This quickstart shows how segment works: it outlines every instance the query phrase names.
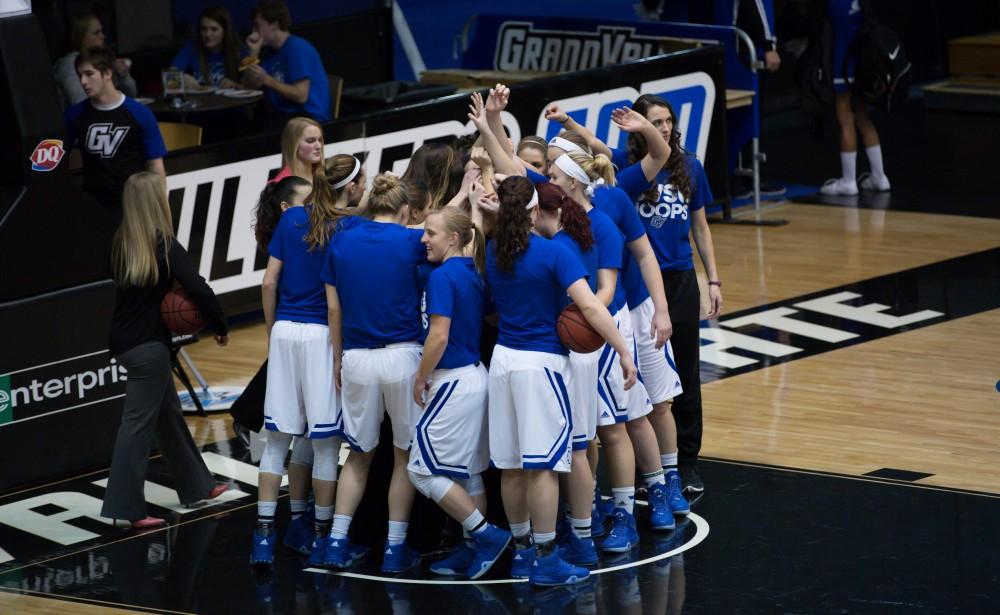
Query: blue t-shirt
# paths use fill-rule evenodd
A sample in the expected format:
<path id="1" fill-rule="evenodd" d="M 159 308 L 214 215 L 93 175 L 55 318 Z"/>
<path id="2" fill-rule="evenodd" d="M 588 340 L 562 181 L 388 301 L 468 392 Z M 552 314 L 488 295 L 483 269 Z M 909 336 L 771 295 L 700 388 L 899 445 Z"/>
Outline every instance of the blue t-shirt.
<path id="1" fill-rule="evenodd" d="M 429 327 L 429 318 L 426 311 L 427 305 L 426 289 L 430 274 L 439 264 L 428 262 L 417 267 L 417 286 L 420 299 L 421 331 L 420 341 L 422 345 L 426 341 L 426 337 Z"/>
<path id="2" fill-rule="evenodd" d="M 501 271 L 497 262 L 495 241 L 491 241 L 487 248 L 486 270 L 489 289 L 499 315 L 499 334 L 497 343 L 510 349 L 544 352 L 566 356 L 568 352 L 559 339 L 556 329 L 557 319 L 564 306 L 568 287 L 587 276 L 585 268 L 569 250 L 559 243 L 531 234 L 527 249 L 514 260 L 513 271 Z"/>
<path id="3" fill-rule="evenodd" d="M 592 245 L 589 250 L 583 251 L 577 241 L 570 236 L 566 231 L 561 230 L 552 237 L 552 241 L 562 244 L 570 250 L 580 261 L 583 265 L 587 273 L 587 279 L 592 292 L 596 293 L 597 283 L 598 255 L 596 245 Z M 565 298 L 565 306 L 572 302 L 567 295 Z"/>
<path id="4" fill-rule="evenodd" d="M 588 213 L 598 255 L 598 269 L 616 269 L 616 283 L 612 300 L 608 307 L 610 313 L 615 314 L 625 303 L 625 296 L 621 281 L 622 256 L 624 248 L 624 242 L 622 234 L 611 219 L 596 207 L 592 207 Z"/>
<path id="5" fill-rule="evenodd" d="M 423 230 L 409 229 L 397 224 L 376 222 L 356 217 L 344 218 L 330 240 L 321 274 L 324 283 L 336 287 L 341 305 L 344 350 L 377 348 L 396 343 L 417 342 L 421 337 L 417 267 L 426 261 L 426 250 L 420 242 Z"/>
<path id="6" fill-rule="evenodd" d="M 211 52 L 206 54 L 206 63 L 207 75 L 202 74 L 200 61 L 197 50 L 193 42 L 188 40 L 181 48 L 171 62 L 172 66 L 194 76 L 200 84 L 219 86 L 226 77 L 225 53 L 220 52 Z M 241 52 L 241 59 L 245 54 Z"/>
<path id="7" fill-rule="evenodd" d="M 669 171 L 662 169 L 654 180 L 657 193 L 656 201 L 650 202 L 642 195 L 637 202 L 637 209 L 661 269 L 684 271 L 694 269 L 694 264 L 689 237 L 691 226 L 691 212 L 699 210 L 714 200 L 702 165 L 695 156 L 689 155 L 687 159 L 692 186 L 692 194 L 689 202 L 678 192 L 670 181 Z M 618 176 L 620 185 L 636 181 L 634 177 L 622 179 L 624 172 Z"/>
<path id="8" fill-rule="evenodd" d="M 607 215 L 623 235 L 626 245 L 645 235 L 645 229 L 635 209 L 633 201 L 625 191 L 617 187 L 603 187 L 596 190 L 592 201 L 593 205 Z M 627 245 L 623 249 L 622 269 L 620 275 L 621 286 L 624 290 L 624 300 L 631 309 L 642 303 L 649 295 L 641 276 L 641 272 Z"/>
<path id="9" fill-rule="evenodd" d="M 283 97 L 273 90 L 267 92 L 268 100 L 278 111 L 288 114 L 304 113 L 322 123 L 331 120 L 331 103 L 328 79 L 318 52 L 309 42 L 295 35 L 290 35 L 283 46 L 269 57 L 261 62 L 261 66 L 267 73 L 280 82 L 290 85 L 305 78 L 310 80 L 309 96 L 304 104 L 295 103 Z"/>
<path id="10" fill-rule="evenodd" d="M 480 361 L 479 346 L 486 301 L 485 282 L 476 270 L 472 257 L 452 257 L 433 270 L 428 278 L 426 296 L 426 314 L 446 317 L 451 319 L 448 343 L 445 352 L 436 367 L 440 369 L 451 369 L 469 365 Z"/>
<path id="11" fill-rule="evenodd" d="M 629 166 L 629 155 L 627 145 L 623 145 L 623 146 L 612 150 L 610 159 L 617 169 L 623 169 Z"/>
<path id="12" fill-rule="evenodd" d="M 322 248 L 311 251 L 305 237 L 309 230 L 309 206 L 288 208 L 283 214 L 268 246 L 269 255 L 281 261 L 282 267 L 279 279 L 276 320 L 328 325 L 327 308 L 324 283 L 320 276 L 326 253 Z"/>
<path id="13" fill-rule="evenodd" d="M 548 177 L 533 170 L 533 169 L 525 167 L 526 174 L 526 178 L 534 184 L 545 183 L 549 181 Z"/>

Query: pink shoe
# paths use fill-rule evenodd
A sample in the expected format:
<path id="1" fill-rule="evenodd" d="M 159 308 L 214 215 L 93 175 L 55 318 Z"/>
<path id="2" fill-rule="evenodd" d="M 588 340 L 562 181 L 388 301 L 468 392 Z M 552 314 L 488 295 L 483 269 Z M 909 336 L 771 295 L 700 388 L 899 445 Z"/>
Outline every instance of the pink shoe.
<path id="1" fill-rule="evenodd" d="M 129 526 L 133 529 L 145 529 L 162 526 L 166 524 L 165 519 L 148 516 L 145 518 L 130 522 Z M 113 519 L 113 525 L 118 528 L 118 519 Z"/>
<path id="2" fill-rule="evenodd" d="M 225 483 L 219 483 L 214 486 L 210 492 L 206 499 L 210 500 L 220 496 L 222 494 L 230 489 L 230 485 Z"/>

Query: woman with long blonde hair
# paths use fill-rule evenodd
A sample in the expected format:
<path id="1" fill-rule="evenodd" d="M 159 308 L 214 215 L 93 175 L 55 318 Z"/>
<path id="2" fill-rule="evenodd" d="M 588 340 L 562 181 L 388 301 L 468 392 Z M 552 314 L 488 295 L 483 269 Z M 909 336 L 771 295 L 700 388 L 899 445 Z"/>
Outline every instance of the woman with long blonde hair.
<path id="1" fill-rule="evenodd" d="M 321 177 L 324 172 L 324 137 L 321 125 L 313 119 L 306 117 L 293 117 L 286 123 L 282 133 L 281 141 L 282 167 L 278 174 L 268 181 L 275 182 L 290 176 L 298 176 L 312 183 L 317 175 Z"/>
<path id="2" fill-rule="evenodd" d="M 147 515 L 144 486 L 149 454 L 155 439 L 171 471 L 180 503 L 189 504 L 216 497 L 226 490 L 227 485 L 215 483 L 192 439 L 182 414 L 171 371 L 171 334 L 161 320 L 160 305 L 165 294 L 175 285 L 182 287 L 206 317 L 218 344 L 222 347 L 228 343 L 228 330 L 223 312 L 214 294 L 174 236 L 163 177 L 153 172 L 140 172 L 128 177 L 123 192 L 123 220 L 113 239 L 111 270 L 115 286 L 115 304 L 110 330 L 110 352 L 128 372 L 122 421 L 116 437 L 110 473 L 101 514 L 105 517 L 130 521 L 135 529 L 164 525 L 166 520 Z"/>

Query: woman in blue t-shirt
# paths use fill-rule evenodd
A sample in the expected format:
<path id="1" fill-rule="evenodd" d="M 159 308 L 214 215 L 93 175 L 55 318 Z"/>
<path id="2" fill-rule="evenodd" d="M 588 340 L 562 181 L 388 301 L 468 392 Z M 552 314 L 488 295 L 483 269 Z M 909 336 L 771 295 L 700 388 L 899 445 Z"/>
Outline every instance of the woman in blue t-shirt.
<path id="1" fill-rule="evenodd" d="M 272 564 L 275 540 L 274 521 L 278 492 L 284 471 L 284 461 L 294 435 L 311 439 L 313 452 L 312 475 L 315 498 L 315 526 L 303 529 L 305 518 L 298 516 L 284 542 L 296 550 L 309 550 L 313 565 L 322 563 L 325 540 L 312 540 L 311 535 L 325 536 L 330 527 L 337 476 L 341 421 L 337 391 L 331 377 L 335 366 L 324 283 L 320 276 L 333 223 L 338 215 L 336 211 L 321 204 L 286 208 L 268 242 L 268 259 L 262 286 L 262 303 L 268 340 L 268 366 L 264 408 L 265 446 L 260 465 L 258 515 L 251 556 L 251 564 Z M 302 500 L 307 491 L 301 490 L 297 499 Z"/>
<path id="2" fill-rule="evenodd" d="M 555 549 L 558 484 L 557 473 L 570 471 L 572 419 L 565 378 L 568 371 L 568 352 L 556 333 L 556 322 L 562 310 L 567 292 L 588 322 L 618 351 L 627 389 L 635 383 L 636 369 L 628 348 L 605 306 L 598 300 L 586 282 L 587 271 L 566 247 L 531 233 L 537 217 L 537 194 L 528 179 L 508 176 L 498 187 L 499 211 L 497 225 L 487 251 L 486 268 L 488 285 L 499 315 L 499 335 L 490 366 L 489 403 L 490 448 L 493 465 L 503 470 L 501 486 L 505 509 L 516 544 L 511 576 L 528 579 L 534 585 L 551 585 L 582 581 L 589 571 L 566 563 Z"/>
<path id="3" fill-rule="evenodd" d="M 171 62 L 172 67 L 185 72 L 185 88 L 195 90 L 210 86 L 232 88 L 239 87 L 239 66 L 241 55 L 239 40 L 232 27 L 232 23 L 228 10 L 220 6 L 206 7 L 199 17 L 199 35 L 193 40 L 185 43 Z"/>
<path id="4" fill-rule="evenodd" d="M 417 267 L 426 262 L 426 250 L 420 241 L 424 231 L 405 228 L 409 217 L 408 192 L 399 178 L 386 174 L 375 177 L 365 208 L 366 219 L 354 216 L 343 219 L 329 245 L 323 269 L 335 362 L 334 375 L 342 391 L 343 437 L 351 446 L 337 493 L 336 513 L 324 561 L 325 565 L 347 569 L 356 558 L 347 539 L 350 523 L 365 491 L 368 470 L 376 448 L 384 413 L 390 417 L 394 450 L 394 466 L 388 494 L 388 539 L 382 565 L 383 572 L 398 573 L 419 563 L 419 555 L 405 543 L 414 493 L 407 471 L 411 439 L 420 410 L 411 395 L 415 377 L 421 358 L 419 297 L 417 283 Z"/>
<path id="5" fill-rule="evenodd" d="M 672 343 L 683 392 L 674 399 L 671 409 L 676 422 L 678 437 L 678 466 L 685 493 L 703 492 L 704 487 L 696 467 L 702 436 L 702 411 L 700 381 L 700 296 L 690 240 L 692 236 L 708 277 L 709 301 L 708 320 L 720 315 L 723 302 L 712 237 L 704 209 L 713 199 L 703 167 L 696 157 L 682 149 L 680 135 L 675 129 L 676 115 L 668 100 L 645 93 L 631 107 L 644 116 L 656 127 L 670 148 L 669 158 L 649 189 L 638 198 L 637 207 L 660 266 L 673 326 Z M 628 146 L 628 160 L 633 162 L 642 158 L 646 149 L 645 141 L 630 135 Z"/>

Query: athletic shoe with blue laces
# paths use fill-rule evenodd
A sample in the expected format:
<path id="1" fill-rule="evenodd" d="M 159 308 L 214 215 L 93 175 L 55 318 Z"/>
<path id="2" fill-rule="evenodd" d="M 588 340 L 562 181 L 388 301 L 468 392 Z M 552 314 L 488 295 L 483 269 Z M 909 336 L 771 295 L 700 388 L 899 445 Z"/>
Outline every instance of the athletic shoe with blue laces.
<path id="1" fill-rule="evenodd" d="M 683 494 L 682 482 L 679 472 L 675 470 L 667 471 L 666 477 L 666 481 L 668 489 L 668 503 L 673 514 L 682 515 L 688 515 L 690 512 L 690 506 Z"/>
<path id="2" fill-rule="evenodd" d="M 314 536 L 312 524 L 307 515 L 303 514 L 296 519 L 292 520 L 284 537 L 283 544 L 294 551 L 306 555 L 310 555 L 312 551 Z"/>
<path id="3" fill-rule="evenodd" d="M 573 584 L 587 579 L 590 573 L 587 569 L 570 564 L 560 558 L 558 552 L 554 552 L 546 557 L 536 557 L 529 576 L 529 584 L 537 586 L 549 586 Z"/>
<path id="4" fill-rule="evenodd" d="M 610 532 L 601 545 L 602 551 L 615 552 L 627 552 L 637 545 L 639 540 L 634 517 L 623 508 L 615 508 L 612 515 L 613 523 Z"/>
<path id="5" fill-rule="evenodd" d="M 393 574 L 400 573 L 413 567 L 419 563 L 420 556 L 416 551 L 410 548 L 405 542 L 397 545 L 392 545 L 386 544 L 383 554 L 383 563 L 381 569 L 382 573 Z"/>
<path id="6" fill-rule="evenodd" d="M 250 565 L 272 564 L 274 559 L 274 553 L 276 536 L 273 532 L 266 536 L 262 535 L 255 530 L 253 536 L 253 542 L 252 551 L 250 557 Z"/>
<path id="7" fill-rule="evenodd" d="M 579 538 L 576 534 L 571 532 L 568 538 L 563 544 L 559 546 L 559 554 L 562 559 L 574 565 L 581 566 L 595 566 L 598 562 L 598 555 L 592 538 Z"/>
<path id="8" fill-rule="evenodd" d="M 473 535 L 474 547 L 474 558 L 465 575 L 470 579 L 475 580 L 486 574 L 504 552 L 511 541 L 512 537 L 510 532 L 489 524 L 483 531 Z"/>
<path id="9" fill-rule="evenodd" d="M 650 525 L 653 530 L 672 530 L 675 526 L 673 514 L 668 499 L 668 488 L 666 484 L 661 484 L 657 483 L 652 485 L 648 488 L 648 500 L 650 515 Z"/>
<path id="10" fill-rule="evenodd" d="M 525 579 L 530 577 L 537 552 L 535 547 L 533 546 L 523 549 L 515 548 L 513 552 L 511 570 L 511 577 L 517 579 Z"/>
<path id="11" fill-rule="evenodd" d="M 444 558 L 430 564 L 429 568 L 432 573 L 444 576 L 459 576 L 466 573 L 472 563 L 474 556 L 474 552 L 468 542 L 463 540 L 451 554 Z"/>

